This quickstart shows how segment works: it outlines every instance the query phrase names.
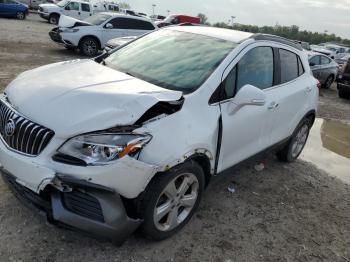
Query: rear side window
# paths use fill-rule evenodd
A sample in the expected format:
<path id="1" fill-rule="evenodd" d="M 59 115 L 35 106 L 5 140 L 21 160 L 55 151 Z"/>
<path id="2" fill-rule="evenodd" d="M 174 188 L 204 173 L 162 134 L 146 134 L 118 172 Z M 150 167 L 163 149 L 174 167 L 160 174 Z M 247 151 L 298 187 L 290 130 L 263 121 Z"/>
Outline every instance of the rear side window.
<path id="1" fill-rule="evenodd" d="M 321 64 L 324 65 L 331 63 L 331 60 L 328 58 L 324 56 L 321 56 Z"/>
<path id="2" fill-rule="evenodd" d="M 299 76 L 299 64 L 298 57 L 295 53 L 282 49 L 279 50 L 281 69 L 281 84 L 291 81 L 295 79 Z"/>
<path id="3" fill-rule="evenodd" d="M 271 47 L 256 47 L 245 54 L 238 63 L 236 67 L 237 72 L 236 87 L 236 92 L 245 85 L 249 84 L 261 89 L 272 87 L 273 83 L 274 64 L 273 51 Z"/>
<path id="4" fill-rule="evenodd" d="M 81 4 L 82 10 L 82 11 L 86 12 L 90 12 L 90 6 L 87 4 L 82 4 L 84 3 Z"/>
<path id="5" fill-rule="evenodd" d="M 149 22 L 136 19 L 126 18 L 118 18 L 113 20 L 115 24 L 114 28 L 115 27 L 119 29 L 141 30 L 153 30 L 156 28 Z"/>

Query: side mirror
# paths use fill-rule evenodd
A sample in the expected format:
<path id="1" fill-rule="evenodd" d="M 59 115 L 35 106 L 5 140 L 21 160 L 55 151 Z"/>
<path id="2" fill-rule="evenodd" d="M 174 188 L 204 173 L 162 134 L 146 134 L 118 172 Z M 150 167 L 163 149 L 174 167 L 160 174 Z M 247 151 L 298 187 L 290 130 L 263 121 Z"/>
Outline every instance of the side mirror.
<path id="1" fill-rule="evenodd" d="M 106 29 L 112 29 L 113 27 L 114 26 L 110 23 L 107 23 L 105 26 Z"/>
<path id="2" fill-rule="evenodd" d="M 266 102 L 266 94 L 260 89 L 254 86 L 250 85 L 244 85 L 238 92 L 230 104 L 228 108 L 229 112 L 227 112 L 231 115 L 235 113 L 243 107 L 246 106 L 264 106 Z"/>
<path id="3" fill-rule="evenodd" d="M 312 67 L 315 66 L 315 63 L 311 62 L 308 64 Z"/>

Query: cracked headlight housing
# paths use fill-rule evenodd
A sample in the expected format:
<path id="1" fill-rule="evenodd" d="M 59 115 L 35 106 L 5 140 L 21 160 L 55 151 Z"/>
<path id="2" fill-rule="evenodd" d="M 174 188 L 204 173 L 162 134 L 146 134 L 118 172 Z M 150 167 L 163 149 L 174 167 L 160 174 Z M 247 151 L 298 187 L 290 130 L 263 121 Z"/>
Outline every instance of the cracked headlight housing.
<path id="1" fill-rule="evenodd" d="M 132 134 L 118 134 L 102 133 L 100 134 L 91 134 L 81 135 L 73 138 L 64 143 L 59 149 L 58 152 L 84 161 L 88 165 L 106 165 L 127 155 L 136 155 L 140 151 L 142 147 L 150 141 L 152 137 L 150 135 Z"/>

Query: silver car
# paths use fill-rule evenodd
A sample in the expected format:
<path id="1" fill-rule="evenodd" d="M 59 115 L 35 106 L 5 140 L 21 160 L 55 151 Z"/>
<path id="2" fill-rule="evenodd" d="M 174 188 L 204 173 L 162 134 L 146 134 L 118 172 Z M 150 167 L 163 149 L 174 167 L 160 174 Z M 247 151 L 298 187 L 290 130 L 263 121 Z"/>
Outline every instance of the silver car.
<path id="1" fill-rule="evenodd" d="M 333 60 L 327 56 L 319 53 L 309 53 L 309 63 L 312 71 L 315 78 L 318 79 L 324 88 L 330 88 L 336 78 L 338 74 L 338 69 L 339 67 L 337 63 Z"/>

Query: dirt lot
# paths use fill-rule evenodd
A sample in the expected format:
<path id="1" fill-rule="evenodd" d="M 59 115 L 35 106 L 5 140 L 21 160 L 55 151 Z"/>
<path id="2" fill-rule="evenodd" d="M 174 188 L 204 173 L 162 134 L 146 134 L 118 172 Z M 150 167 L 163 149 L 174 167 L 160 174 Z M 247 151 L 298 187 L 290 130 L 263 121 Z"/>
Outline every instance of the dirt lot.
<path id="1" fill-rule="evenodd" d="M 161 242 L 151 242 L 135 234 L 121 247 L 116 247 L 108 242 L 87 237 L 77 233 L 57 228 L 46 223 L 44 217 L 23 206 L 0 180 L 0 261 L 182 261 L 329 261 L 350 262 L 350 186 L 320 170 L 312 164 L 299 160 L 289 165 L 281 163 L 271 157 L 268 161 L 266 170 L 257 173 L 251 165 L 237 170 L 231 170 L 213 180 L 206 192 L 198 211 L 189 224 L 178 234 L 172 238 Z M 44 64 L 80 57 L 50 42 L 47 33 L 52 27 L 33 14 L 25 21 L 0 19 L 0 86 L 2 90 L 17 74 Z M 324 91 L 324 96 L 320 98 L 319 116 L 350 121 L 350 102 L 337 98 L 335 89 Z M 232 180 L 235 184 L 236 190 L 234 194 L 228 193 L 227 187 Z"/>

